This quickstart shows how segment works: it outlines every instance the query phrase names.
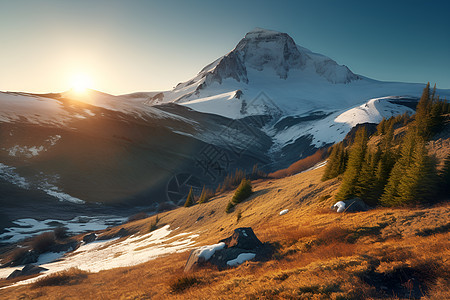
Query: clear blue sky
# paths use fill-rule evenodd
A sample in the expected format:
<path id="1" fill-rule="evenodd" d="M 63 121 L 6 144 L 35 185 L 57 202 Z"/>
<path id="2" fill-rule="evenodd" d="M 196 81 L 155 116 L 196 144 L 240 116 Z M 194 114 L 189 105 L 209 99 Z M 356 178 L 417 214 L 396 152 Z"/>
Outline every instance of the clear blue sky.
<path id="1" fill-rule="evenodd" d="M 169 89 L 179 82 L 190 79 L 204 66 L 231 50 L 246 33 L 256 27 L 261 27 L 286 32 L 292 36 L 297 43 L 315 52 L 322 53 L 349 67 L 353 72 L 379 80 L 394 81 L 437 83 L 439 88 L 450 88 L 450 1 L 419 1 L 415 0 L 387 1 L 202 1 L 148 1 L 80 0 L 76 1 L 0 0 L 0 90 L 39 92 L 62 91 L 70 89 L 75 74 L 81 73 L 91 78 L 91 87 L 111 94 Z"/>

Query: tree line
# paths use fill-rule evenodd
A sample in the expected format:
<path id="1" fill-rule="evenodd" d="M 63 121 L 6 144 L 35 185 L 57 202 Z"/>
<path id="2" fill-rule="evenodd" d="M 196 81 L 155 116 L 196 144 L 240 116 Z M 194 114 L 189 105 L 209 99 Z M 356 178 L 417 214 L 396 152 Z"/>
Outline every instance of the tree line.
<path id="1" fill-rule="evenodd" d="M 435 159 L 429 156 L 426 146 L 428 140 L 435 134 L 441 130 L 450 111 L 449 103 L 445 100 L 441 100 L 436 94 L 436 85 L 431 92 L 429 82 L 423 92 L 417 106 L 415 115 L 411 116 L 406 114 L 382 120 L 377 127 L 378 142 L 376 147 L 369 145 L 369 138 L 364 126 L 358 130 L 353 144 L 348 147 L 344 147 L 343 143 L 337 143 L 332 147 L 325 172 L 322 179 L 323 181 L 342 175 L 342 183 L 335 200 L 344 200 L 356 197 L 363 199 L 369 205 L 397 206 L 432 202 L 440 195 L 448 195 L 450 183 L 450 154 L 445 161 L 444 168 L 438 173 Z M 394 135 L 394 130 L 403 126 L 407 133 Z"/>

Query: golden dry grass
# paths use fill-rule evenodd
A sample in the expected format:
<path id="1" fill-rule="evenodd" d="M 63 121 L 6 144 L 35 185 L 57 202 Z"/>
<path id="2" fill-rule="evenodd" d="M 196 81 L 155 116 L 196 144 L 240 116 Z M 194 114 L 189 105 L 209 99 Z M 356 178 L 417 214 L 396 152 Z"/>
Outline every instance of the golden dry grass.
<path id="1" fill-rule="evenodd" d="M 262 241 L 272 243 L 278 248 L 272 260 L 265 262 L 247 262 L 236 268 L 219 271 L 213 268 L 206 268 L 192 274 L 183 274 L 183 268 L 189 253 L 185 252 L 162 257 L 134 267 L 120 268 L 88 274 L 86 278 L 67 285 L 33 287 L 29 285 L 0 290 L 0 299 L 219 299 L 355 299 L 389 297 L 406 298 L 419 295 L 432 299 L 449 299 L 450 258 L 450 235 L 448 228 L 450 217 L 450 205 L 444 204 L 428 208 L 375 209 L 367 212 L 338 214 L 329 210 L 339 184 L 338 180 L 320 181 L 323 170 L 319 169 L 281 179 L 253 181 L 254 194 L 249 199 L 237 205 L 236 211 L 228 215 L 224 209 L 234 193 L 228 192 L 217 196 L 206 203 L 159 214 L 159 226 L 170 224 L 171 228 L 179 228 L 172 233 L 195 232 L 199 234 L 198 244 L 212 244 L 229 235 L 237 227 L 251 226 Z M 127 224 L 104 232 L 110 234 L 123 227 L 130 231 L 146 233 L 156 217 L 152 217 Z M 280 217 L 279 211 L 288 208 L 290 212 Z M 237 211 L 241 212 L 241 218 L 236 220 Z"/>

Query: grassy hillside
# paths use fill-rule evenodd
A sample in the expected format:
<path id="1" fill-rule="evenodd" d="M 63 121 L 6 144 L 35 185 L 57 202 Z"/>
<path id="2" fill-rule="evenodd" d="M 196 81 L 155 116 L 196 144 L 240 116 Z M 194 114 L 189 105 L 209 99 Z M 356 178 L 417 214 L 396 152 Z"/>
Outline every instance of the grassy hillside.
<path id="1" fill-rule="evenodd" d="M 390 298 L 417 298 L 423 296 L 432 299 L 450 299 L 450 264 L 448 260 L 450 252 L 450 235 L 449 231 L 450 207 L 447 203 L 431 207 L 399 208 L 380 208 L 366 212 L 337 214 L 329 210 L 339 186 L 338 178 L 322 182 L 323 168 L 280 179 L 253 181 L 254 194 L 246 201 L 237 205 L 233 213 L 227 214 L 224 209 L 233 196 L 233 192 L 220 194 L 208 202 L 160 214 L 158 227 L 169 223 L 175 234 L 186 232 L 196 232 L 198 245 L 211 244 L 230 235 L 236 227 L 251 226 L 261 241 L 273 243 L 277 250 L 272 260 L 265 262 L 248 262 L 236 268 L 220 271 L 212 267 L 190 274 L 184 274 L 183 270 L 189 251 L 161 257 L 133 267 L 120 268 L 93 273 L 86 273 L 73 269 L 38 284 L 13 287 L 0 290 L 1 299 L 168 299 L 296 299 L 300 298 L 333 299 Z M 147 232 L 156 217 L 151 217 L 121 226 L 133 231 Z M 281 209 L 289 209 L 289 213 L 279 216 Z M 3 279 L 2 285 L 10 283 Z M 240 211 L 241 219 L 236 217 Z"/>

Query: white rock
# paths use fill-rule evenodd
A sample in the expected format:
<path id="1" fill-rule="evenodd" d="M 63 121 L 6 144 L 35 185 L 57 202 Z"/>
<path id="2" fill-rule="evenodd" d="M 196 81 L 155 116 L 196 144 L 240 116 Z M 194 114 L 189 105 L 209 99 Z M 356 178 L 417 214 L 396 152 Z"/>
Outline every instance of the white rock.
<path id="1" fill-rule="evenodd" d="M 280 212 L 279 214 L 280 216 L 288 213 L 289 211 L 289 209 L 285 209 L 281 211 Z"/>

